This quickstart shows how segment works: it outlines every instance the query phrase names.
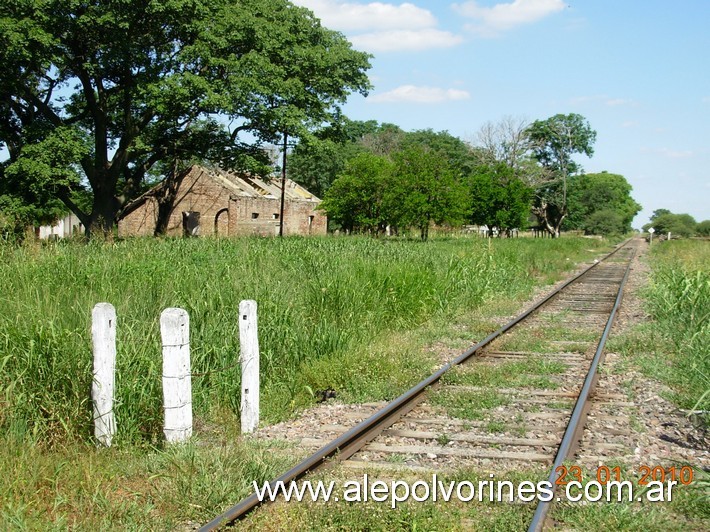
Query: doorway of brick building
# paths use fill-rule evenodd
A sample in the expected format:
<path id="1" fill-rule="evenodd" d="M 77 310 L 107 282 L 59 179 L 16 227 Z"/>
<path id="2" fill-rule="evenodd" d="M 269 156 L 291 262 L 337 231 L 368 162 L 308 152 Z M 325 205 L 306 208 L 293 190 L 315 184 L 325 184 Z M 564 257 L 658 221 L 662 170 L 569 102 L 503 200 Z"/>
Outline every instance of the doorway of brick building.
<path id="1" fill-rule="evenodd" d="M 214 224 L 214 231 L 215 235 L 221 237 L 228 236 L 229 232 L 229 212 L 228 208 L 223 208 L 216 213 Z"/>
<path id="2" fill-rule="evenodd" d="M 182 212 L 183 216 L 183 235 L 186 237 L 199 236 L 200 232 L 200 212 L 193 211 Z"/>

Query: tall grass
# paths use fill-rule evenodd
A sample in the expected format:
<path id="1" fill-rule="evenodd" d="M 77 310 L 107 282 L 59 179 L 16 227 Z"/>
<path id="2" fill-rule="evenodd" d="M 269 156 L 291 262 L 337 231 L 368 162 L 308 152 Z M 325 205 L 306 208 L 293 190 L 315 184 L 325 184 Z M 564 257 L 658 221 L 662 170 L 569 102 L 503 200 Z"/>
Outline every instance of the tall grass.
<path id="1" fill-rule="evenodd" d="M 495 296 L 527 294 L 540 276 L 553 276 L 573 266 L 575 258 L 603 244 L 583 239 L 493 241 L 473 238 L 444 238 L 427 243 L 364 238 L 231 239 L 141 239 L 110 243 L 57 243 L 44 246 L 0 247 L 0 284 L 3 288 L 0 309 L 0 428 L 19 440 L 30 438 L 45 443 L 90 439 L 91 426 L 89 389 L 91 384 L 90 315 L 94 303 L 108 301 L 117 309 L 117 380 L 115 409 L 119 431 L 117 442 L 159 441 L 162 423 L 161 396 L 161 355 L 158 322 L 160 312 L 167 307 L 184 307 L 191 316 L 192 372 L 206 375 L 193 377 L 193 404 L 197 417 L 207 418 L 238 410 L 240 383 L 238 363 L 238 306 L 241 299 L 255 299 L 259 306 L 263 417 L 269 421 L 282 419 L 309 399 L 311 391 L 326 384 L 349 388 L 352 397 L 395 394 L 398 386 L 414 382 L 428 371 L 417 359 L 389 361 L 370 353 L 356 363 L 345 362 L 351 353 L 364 353 L 374 337 L 411 329 L 427 321 L 479 306 Z M 397 386 L 370 389 L 366 380 L 396 380 Z M 359 371 L 372 373 L 366 379 L 349 380 L 342 375 L 356 375 Z"/>
<path id="2" fill-rule="evenodd" d="M 657 323 L 658 332 L 669 341 L 672 350 L 666 355 L 672 369 L 665 377 L 674 386 L 679 401 L 684 408 L 710 409 L 710 269 L 710 243 L 703 241 L 671 241 L 655 247 L 652 256 L 654 265 L 651 285 L 647 294 L 650 310 Z"/>

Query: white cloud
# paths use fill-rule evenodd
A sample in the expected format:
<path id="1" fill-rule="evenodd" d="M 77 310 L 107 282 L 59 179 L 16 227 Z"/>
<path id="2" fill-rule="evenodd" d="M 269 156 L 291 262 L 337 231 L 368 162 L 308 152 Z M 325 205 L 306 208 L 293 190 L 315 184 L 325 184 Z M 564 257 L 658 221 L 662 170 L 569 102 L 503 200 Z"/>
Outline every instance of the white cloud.
<path id="1" fill-rule="evenodd" d="M 622 128 L 628 128 L 635 127 L 639 124 L 635 121 L 623 121 L 621 125 Z"/>
<path id="2" fill-rule="evenodd" d="M 447 48 L 463 43 L 463 38 L 450 32 L 437 29 L 438 22 L 435 16 L 428 10 L 407 2 L 400 4 L 381 2 L 362 2 L 338 0 L 292 0 L 296 4 L 311 9 L 322 22 L 327 27 L 347 33 L 349 39 L 357 48 L 371 52 L 410 51 L 418 51 L 435 48 Z"/>
<path id="3" fill-rule="evenodd" d="M 377 103 L 397 103 L 401 102 L 410 103 L 439 103 L 449 101 L 457 101 L 469 99 L 470 95 L 467 91 L 456 89 L 447 89 L 436 87 L 419 86 L 409 85 L 404 85 L 387 92 L 376 94 L 370 97 L 369 101 Z"/>
<path id="4" fill-rule="evenodd" d="M 566 8 L 566 3 L 562 0 L 514 0 L 509 3 L 500 3 L 490 7 L 482 7 L 474 0 L 458 4 L 454 4 L 453 8 L 463 16 L 474 19 L 475 23 L 468 27 L 473 31 L 484 36 L 494 36 L 501 32 L 518 26 L 535 22 L 547 16 Z"/>
<path id="5" fill-rule="evenodd" d="M 428 49 L 453 47 L 463 42 L 463 38 L 449 32 L 433 29 L 424 29 L 419 31 L 407 30 L 401 30 L 361 34 L 353 36 L 350 40 L 357 48 L 372 52 L 409 51 L 419 51 Z"/>
<path id="6" fill-rule="evenodd" d="M 341 31 L 350 31 L 429 28 L 435 26 L 437 22 L 433 14 L 427 10 L 410 3 L 405 3 L 398 5 L 379 2 L 364 3 L 346 2 L 338 0 L 291 0 L 296 4 L 312 10 L 316 16 L 320 18 L 325 26 Z"/>

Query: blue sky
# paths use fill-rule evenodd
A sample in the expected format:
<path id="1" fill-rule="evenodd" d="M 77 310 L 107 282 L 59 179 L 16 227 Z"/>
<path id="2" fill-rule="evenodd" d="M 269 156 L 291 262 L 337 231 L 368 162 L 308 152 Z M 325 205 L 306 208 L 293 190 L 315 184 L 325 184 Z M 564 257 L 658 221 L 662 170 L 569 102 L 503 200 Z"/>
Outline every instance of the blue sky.
<path id="1" fill-rule="evenodd" d="M 343 109 L 349 118 L 394 123 L 407 130 L 424 129 L 444 130 L 470 141 L 483 124 L 510 116 L 529 120 L 544 119 L 558 113 L 580 113 L 598 133 L 594 157 L 578 159 L 587 173 L 605 171 L 623 174 L 633 187 L 633 196 L 644 208 L 633 224 L 640 228 L 656 208 L 689 213 L 699 221 L 710 218 L 710 0 L 487 0 L 451 2 L 426 0 L 368 2 L 356 0 L 292 0 L 314 11 L 326 27 L 342 31 L 357 48 L 374 54 L 370 76 L 375 88 L 367 98 L 353 95 Z"/>

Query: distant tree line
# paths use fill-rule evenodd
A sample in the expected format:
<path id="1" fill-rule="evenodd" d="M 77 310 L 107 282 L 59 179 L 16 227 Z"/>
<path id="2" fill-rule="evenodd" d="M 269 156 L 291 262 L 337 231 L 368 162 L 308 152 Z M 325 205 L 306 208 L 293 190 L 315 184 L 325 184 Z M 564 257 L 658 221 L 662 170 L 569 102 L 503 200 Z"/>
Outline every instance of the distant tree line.
<path id="1" fill-rule="evenodd" d="M 642 207 L 631 198 L 631 187 L 623 176 L 609 173 L 585 174 L 572 157 L 579 154 L 592 156 L 596 133 L 581 115 L 559 115 L 530 123 L 511 118 L 484 125 L 472 142 L 466 142 L 444 131 L 425 130 L 406 132 L 396 125 L 344 120 L 335 128 L 328 128 L 300 142 L 290 156 L 289 175 L 324 200 L 322 206 L 332 223 L 346 231 L 380 234 L 388 227 L 395 230 L 415 227 L 425 240 L 431 224 L 458 226 L 465 223 L 484 226 L 502 236 L 516 228 L 525 228 L 531 224 L 531 213 L 541 228 L 558 237 L 562 229 L 581 230 L 589 234 L 622 234 L 631 230 L 631 222 Z"/>
<path id="2" fill-rule="evenodd" d="M 698 223 L 691 215 L 685 213 L 679 214 L 673 213 L 667 209 L 656 209 L 650 218 L 650 222 L 643 226 L 643 229 L 646 233 L 651 227 L 659 236 L 666 235 L 669 233 L 673 236 L 685 238 L 697 235 L 706 237 L 710 236 L 710 220 L 705 220 Z"/>

